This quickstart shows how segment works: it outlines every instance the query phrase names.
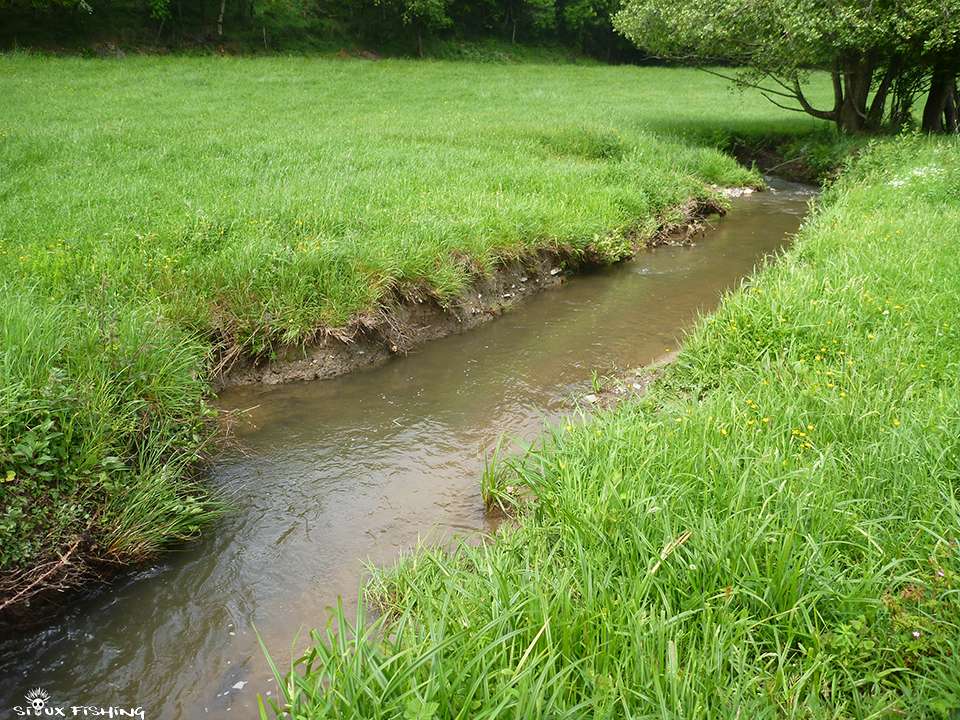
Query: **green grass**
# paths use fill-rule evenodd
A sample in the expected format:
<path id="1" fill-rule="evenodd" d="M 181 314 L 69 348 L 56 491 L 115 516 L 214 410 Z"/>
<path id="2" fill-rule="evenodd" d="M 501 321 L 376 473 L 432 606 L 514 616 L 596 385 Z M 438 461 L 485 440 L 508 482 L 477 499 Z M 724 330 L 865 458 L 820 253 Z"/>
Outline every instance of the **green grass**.
<path id="1" fill-rule="evenodd" d="M 786 256 L 725 299 L 717 313 L 702 320 L 672 368 L 644 399 L 551 432 L 540 448 L 484 477 L 488 496 L 499 482 L 520 487 L 533 501 L 518 508 L 519 522 L 478 548 L 465 543 L 453 553 L 424 549 L 375 577 L 368 594 L 386 613 L 373 624 L 336 618 L 343 632 L 315 633 L 313 648 L 282 683 L 292 717 L 445 718 L 615 717 L 620 718 L 948 718 L 960 711 L 960 323 L 960 143 L 907 138 L 875 146 L 831 189 Z"/>
<path id="2" fill-rule="evenodd" d="M 133 561 L 194 533 L 212 510 L 207 493 L 189 477 L 210 432 L 204 399 L 212 361 L 229 351 L 267 357 L 282 345 L 299 344 L 374 309 L 386 295 L 413 285 L 447 298 L 498 259 L 549 246 L 580 250 L 592 245 L 612 260 L 627 251 L 626 232 L 648 233 L 682 201 L 709 193 L 704 184 L 739 185 L 758 179 L 714 148 L 726 138 L 775 132 L 799 137 L 815 127 L 813 121 L 777 110 L 756 96 L 737 96 L 719 80 L 695 71 L 592 66 L 271 58 L 129 58 L 122 60 L 61 59 L 15 54 L 0 59 L 0 316 L 0 572 L 29 571 L 80 540 L 88 555 L 113 561 Z"/>

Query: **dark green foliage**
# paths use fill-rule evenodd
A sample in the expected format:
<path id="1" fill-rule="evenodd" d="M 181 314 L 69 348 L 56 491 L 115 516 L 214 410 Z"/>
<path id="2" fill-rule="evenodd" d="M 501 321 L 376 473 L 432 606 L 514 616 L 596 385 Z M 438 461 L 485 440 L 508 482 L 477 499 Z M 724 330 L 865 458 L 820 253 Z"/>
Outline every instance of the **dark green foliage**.
<path id="1" fill-rule="evenodd" d="M 124 49 L 193 48 L 252 51 L 331 50 L 368 47 L 393 54 L 433 54 L 437 41 L 495 39 L 507 44 L 557 44 L 607 60 L 637 59 L 641 55 L 612 29 L 611 15 L 619 9 L 620 0 L 325 0 L 200 0 L 192 3 L 185 0 L 0 0 L 0 46 L 82 49 L 109 56 Z"/>

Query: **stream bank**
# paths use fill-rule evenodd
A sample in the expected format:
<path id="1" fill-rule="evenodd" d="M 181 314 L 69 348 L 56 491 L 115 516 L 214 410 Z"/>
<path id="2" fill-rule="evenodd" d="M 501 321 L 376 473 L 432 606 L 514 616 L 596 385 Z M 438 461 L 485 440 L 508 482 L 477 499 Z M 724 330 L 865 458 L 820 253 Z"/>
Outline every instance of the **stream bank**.
<path id="1" fill-rule="evenodd" d="M 755 192 L 751 187 L 725 188 L 714 187 L 714 197 L 694 198 L 670 214 L 673 220 L 663 220 L 652 236 L 631 242 L 629 254 L 613 260 L 563 247 L 550 247 L 516 258 L 500 261 L 490 274 L 476 270 L 472 283 L 454 299 L 442 300 L 427 289 L 410 288 L 395 292 L 375 310 L 356 319 L 347 326 L 319 333 L 317 340 L 306 345 L 281 348 L 268 360 L 240 356 L 235 362 L 223 358 L 218 365 L 227 368 L 213 377 L 216 390 L 254 384 L 276 385 L 291 382 L 331 379 L 362 368 L 375 367 L 428 341 L 465 332 L 498 317 L 539 292 L 560 286 L 570 277 L 599 270 L 635 257 L 638 252 L 666 245 L 691 243 L 711 215 L 725 215 L 727 200 Z"/>
<path id="2" fill-rule="evenodd" d="M 562 284 L 571 276 L 604 268 L 633 257 L 637 252 L 664 245 L 689 243 L 711 215 L 725 214 L 728 200 L 754 192 L 752 187 L 723 188 L 712 185 L 707 193 L 659 215 L 659 225 L 653 233 L 641 235 L 633 228 L 622 229 L 614 234 L 628 241 L 628 251 L 616 259 L 588 249 L 577 251 L 567 246 L 548 247 L 498 264 L 490 274 L 474 267 L 472 284 L 455 299 L 442 301 L 426 287 L 397 289 L 373 311 L 364 314 L 345 326 L 320 330 L 314 343 L 276 348 L 270 360 L 251 358 L 235 346 L 217 352 L 209 382 L 215 393 L 231 387 L 255 384 L 272 385 L 334 378 L 363 368 L 375 367 L 426 342 L 470 330 L 503 314 L 525 299 Z M 70 548 L 37 567 L 0 575 L 0 628 L 41 625 L 54 619 L 84 588 L 91 589 L 145 564 L 144 557 L 156 557 L 157 551 L 142 554 L 131 562 L 98 549 L 92 532 L 84 532 Z M 207 441 L 223 440 L 231 419 L 225 417 Z M 203 454 L 199 448 L 192 468 L 180 471 L 187 474 L 203 473 L 200 461 Z M 199 502 L 205 508 L 199 515 L 217 514 L 219 501 Z M 205 489 L 197 486 L 196 495 L 206 495 Z M 189 495 L 182 501 L 196 503 Z"/>
<path id="3" fill-rule="evenodd" d="M 517 462 L 497 463 L 487 477 L 533 503 L 491 541 L 420 551 L 392 568 L 376 572 L 371 587 L 385 614 L 372 626 L 337 615 L 338 631 L 313 636 L 308 655 L 282 680 L 287 713 L 306 717 L 315 712 L 391 718 L 414 705 L 451 720 L 459 715 L 582 716 L 584 709 L 631 716 L 778 717 L 788 708 L 812 715 L 946 717 L 959 711 L 960 577 L 958 477 L 960 260 L 956 240 L 960 231 L 960 155 L 955 140 L 906 137 L 872 145 L 828 191 L 792 248 L 699 322 L 670 370 L 643 400 L 577 423 L 555 425 Z"/>
<path id="4" fill-rule="evenodd" d="M 492 532 L 477 484 L 487 455 L 503 434 L 531 442 L 541 434 L 544 422 L 556 422 L 570 412 L 570 397 L 582 393 L 593 373 L 607 374 L 647 364 L 675 349 L 685 330 L 768 255 L 779 252 L 800 223 L 812 194 L 809 188 L 773 183 L 771 192 L 733 199 L 729 215 L 710 221 L 704 235 L 690 243 L 639 252 L 633 260 L 567 280 L 562 291 L 532 294 L 522 308 L 461 336 L 442 338 L 412 349 L 408 357 L 328 382 L 236 387 L 221 393 L 222 408 L 246 411 L 236 429 L 236 441 L 211 467 L 211 483 L 232 501 L 234 511 L 214 525 L 199 542 L 80 600 L 55 622 L 33 633 L 7 639 L 0 647 L 0 705 L 15 704 L 26 688 L 41 685 L 57 698 L 91 705 L 113 697 L 117 704 L 141 703 L 152 717 L 228 717 L 255 712 L 255 692 L 276 694 L 254 633 L 254 626 L 281 664 L 299 627 L 319 625 L 339 596 L 354 606 L 367 562 L 384 566 L 422 543 L 444 543 L 454 536 Z"/>

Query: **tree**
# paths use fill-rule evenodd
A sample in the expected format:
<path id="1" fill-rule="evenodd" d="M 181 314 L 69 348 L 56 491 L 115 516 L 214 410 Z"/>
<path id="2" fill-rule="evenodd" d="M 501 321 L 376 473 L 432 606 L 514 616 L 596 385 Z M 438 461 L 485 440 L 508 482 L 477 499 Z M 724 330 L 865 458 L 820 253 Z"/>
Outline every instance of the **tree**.
<path id="1" fill-rule="evenodd" d="M 911 49 L 914 55 L 920 58 L 923 66 L 930 69 L 929 90 L 922 117 L 922 127 L 929 132 L 958 131 L 958 103 L 957 78 L 960 73 L 960 7 L 957 2 L 949 0 L 915 0 L 905 4 L 899 17 L 898 30 L 915 39 Z"/>
<path id="2" fill-rule="evenodd" d="M 960 44 L 960 0 L 684 0 L 628 0 L 615 18 L 615 27 L 639 46 L 667 58 L 734 64 L 744 68 L 733 76 L 741 85 L 756 88 L 775 104 L 833 122 L 847 133 L 878 129 L 895 107 L 902 121 L 906 96 L 893 97 L 898 89 L 910 85 L 899 81 L 921 69 L 925 77 L 938 78 L 936 88 L 944 88 L 943 114 L 949 106 L 948 97 L 960 67 L 957 61 Z M 809 100 L 804 89 L 812 70 L 825 70 L 832 77 L 833 105 L 819 108 Z"/>
<path id="3" fill-rule="evenodd" d="M 613 32 L 611 18 L 620 7 L 620 0 L 558 0 L 558 8 L 566 34 L 571 37 L 579 48 L 589 48 L 599 55 L 606 55 L 609 61 L 615 43 L 621 39 Z"/>
<path id="4" fill-rule="evenodd" d="M 398 14 L 402 24 L 413 28 L 415 32 L 417 55 L 422 58 L 424 52 L 423 40 L 424 34 L 447 28 L 452 25 L 452 20 L 449 14 L 450 0 L 374 0 L 374 5 L 387 9 L 392 9 Z"/>
<path id="5" fill-rule="evenodd" d="M 526 30 L 530 36 L 543 35 L 555 29 L 556 23 L 556 11 L 554 0 L 504 0 L 503 4 L 504 12 L 504 23 L 510 30 L 511 43 L 516 43 L 518 26 Z"/>

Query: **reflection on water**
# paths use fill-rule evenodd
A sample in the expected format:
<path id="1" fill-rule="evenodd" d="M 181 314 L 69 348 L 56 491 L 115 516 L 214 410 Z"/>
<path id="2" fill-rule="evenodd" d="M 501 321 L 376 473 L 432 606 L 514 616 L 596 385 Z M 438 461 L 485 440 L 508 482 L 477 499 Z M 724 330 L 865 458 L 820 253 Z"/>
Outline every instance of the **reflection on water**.
<path id="1" fill-rule="evenodd" d="M 437 341 L 382 367 L 327 382 L 231 390 L 220 399 L 224 407 L 250 410 L 238 427 L 238 446 L 224 454 L 212 470 L 212 482 L 231 497 L 234 511 L 192 547 L 83 601 L 51 627 L 28 637 L 3 638 L 0 648 L 0 709 L 22 703 L 23 692 L 40 685 L 53 695 L 53 704 L 142 705 L 148 718 L 255 716 L 255 693 L 270 692 L 273 685 L 257 645 L 254 625 L 278 659 L 285 660 L 298 629 L 324 624 L 326 608 L 342 595 L 346 604 L 355 604 L 365 562 L 388 563 L 422 539 L 439 542 L 452 534 L 491 530 L 478 492 L 483 457 L 502 433 L 528 439 L 562 412 L 572 389 L 590 378 L 591 372 L 643 365 L 673 348 L 700 311 L 708 310 L 764 256 L 780 248 L 806 212 L 809 191 L 781 183 L 778 191 L 735 200 L 733 211 L 693 247 L 663 247 L 620 266 L 570 281 L 564 288 L 532 298 L 517 311 L 470 333 Z"/>

